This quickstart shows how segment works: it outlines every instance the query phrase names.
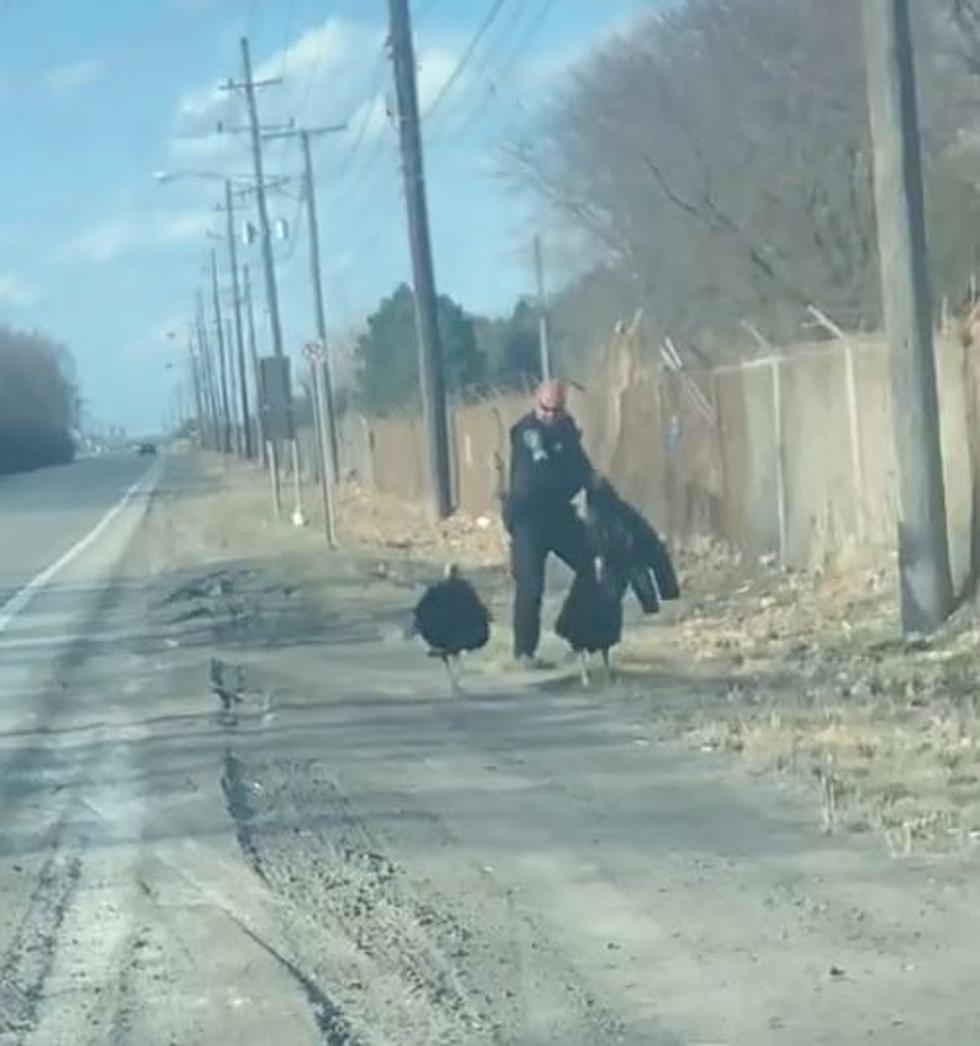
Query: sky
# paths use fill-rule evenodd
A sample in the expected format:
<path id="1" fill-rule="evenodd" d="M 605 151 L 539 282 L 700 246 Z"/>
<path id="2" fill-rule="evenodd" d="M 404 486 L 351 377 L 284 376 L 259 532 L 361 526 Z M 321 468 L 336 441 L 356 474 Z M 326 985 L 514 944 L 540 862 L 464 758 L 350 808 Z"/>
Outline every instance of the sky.
<path id="1" fill-rule="evenodd" d="M 212 248 L 224 268 L 223 216 L 216 211 L 223 176 L 251 176 L 248 137 L 214 128 L 244 126 L 247 117 L 240 92 L 221 90 L 222 81 L 241 78 L 241 36 L 248 36 L 256 78 L 281 80 L 258 91 L 262 123 L 346 128 L 317 138 L 314 153 L 328 323 L 337 336 L 356 327 L 411 272 L 395 128 L 388 115 L 393 93 L 385 46 L 387 3 L 377 0 L 0 0 L 0 135 L 5 154 L 0 210 L 0 324 L 43 331 L 67 346 L 75 359 L 88 421 L 124 426 L 131 432 L 156 430 L 167 416 L 174 386 L 186 372 L 188 326 Z M 588 49 L 622 29 L 654 0 L 412 0 L 436 286 L 474 312 L 504 312 L 533 285 L 529 245 L 536 230 L 536 208 L 499 178 L 501 144 L 528 128 Z M 294 358 L 314 332 L 306 228 L 293 183 L 270 197 L 270 215 L 288 230 L 275 249 L 286 349 Z M 298 142 L 284 139 L 265 145 L 266 174 L 295 177 L 302 168 Z M 239 253 L 255 274 L 260 353 L 270 351 L 257 242 Z M 245 199 L 238 221 L 254 220 L 254 201 Z M 474 48 L 474 36 L 492 13 L 494 17 Z M 162 182 L 154 172 L 184 174 Z"/>

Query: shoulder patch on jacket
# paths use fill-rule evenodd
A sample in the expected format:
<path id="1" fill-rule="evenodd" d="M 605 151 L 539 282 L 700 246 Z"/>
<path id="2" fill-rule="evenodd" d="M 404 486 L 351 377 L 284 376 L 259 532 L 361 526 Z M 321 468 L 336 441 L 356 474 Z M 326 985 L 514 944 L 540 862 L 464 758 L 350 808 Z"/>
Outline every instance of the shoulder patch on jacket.
<path id="1" fill-rule="evenodd" d="M 541 435 L 536 428 L 529 427 L 524 430 L 522 437 L 525 445 L 531 453 L 534 461 L 539 461 L 546 460 L 548 456 L 543 444 Z"/>

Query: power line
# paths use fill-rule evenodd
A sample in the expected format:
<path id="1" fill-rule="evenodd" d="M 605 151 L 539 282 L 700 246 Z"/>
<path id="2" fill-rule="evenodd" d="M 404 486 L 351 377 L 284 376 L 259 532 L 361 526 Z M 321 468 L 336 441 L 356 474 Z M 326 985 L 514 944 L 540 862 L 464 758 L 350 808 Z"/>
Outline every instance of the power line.
<path id="1" fill-rule="evenodd" d="M 420 6 L 413 19 L 417 30 L 418 26 L 425 18 L 435 5 L 434 0 L 425 0 Z"/>
<path id="2" fill-rule="evenodd" d="M 535 37 L 555 5 L 555 0 L 543 0 L 540 8 L 527 25 L 524 33 L 516 47 L 498 70 L 495 78 L 487 76 L 487 87 L 476 107 L 471 113 L 467 122 L 472 125 L 477 124 L 491 102 L 499 100 L 500 94 L 497 83 L 509 76 L 533 42 Z"/>
<path id="3" fill-rule="evenodd" d="M 347 152 L 340 160 L 342 175 L 355 180 L 354 196 L 359 196 L 372 188 L 379 163 L 384 157 L 386 144 L 384 135 L 380 135 L 363 164 L 355 169 L 353 162 L 367 138 L 367 134 L 378 105 L 384 101 L 383 88 L 387 62 L 384 47 L 376 63 L 370 92 L 352 143 Z M 444 96 L 463 70 L 481 38 L 490 27 L 507 0 L 495 0 L 483 22 L 470 42 L 466 52 L 439 94 Z M 421 5 L 415 22 L 430 12 L 435 5 L 433 0 Z M 437 98 L 429 110 L 430 113 L 441 99 Z M 374 223 L 377 224 L 377 208 Z"/>
<path id="4" fill-rule="evenodd" d="M 543 0 L 536 14 L 532 17 L 504 69 L 505 72 L 510 72 L 533 42 L 535 36 L 554 8 L 556 0 Z"/>
<path id="5" fill-rule="evenodd" d="M 353 160 L 362 145 L 378 102 L 383 99 L 384 74 L 386 70 L 386 63 L 383 50 L 376 63 L 375 74 L 371 82 L 371 88 L 364 110 L 364 114 L 347 154 L 348 163 Z"/>
<path id="6" fill-rule="evenodd" d="M 555 6 L 555 0 L 544 0 L 526 23 L 524 17 L 530 5 L 518 4 L 509 20 L 505 21 L 490 50 L 479 64 L 485 69 L 492 67 L 488 60 L 490 53 L 504 49 L 504 60 L 488 77 L 485 90 L 473 111 L 465 121 L 472 127 L 489 104 L 500 99 L 495 82 L 503 79 L 516 66 Z M 492 4 L 450 77 L 428 110 L 430 115 L 467 66 L 472 64 L 479 44 L 496 21 L 505 6 L 506 0 L 500 0 Z M 350 255 L 346 269 L 354 268 L 363 256 L 375 248 L 386 232 L 391 219 L 390 210 L 391 198 L 386 196 L 384 205 L 372 209 L 366 232 Z M 365 163 L 356 168 L 345 165 L 345 176 L 357 175 L 354 200 L 374 190 L 379 161 L 385 157 L 388 143 L 385 136 L 380 136 Z M 379 95 L 373 94 L 358 128 L 353 144 L 341 162 L 353 160 L 365 140 Z M 431 9 L 433 5 L 431 1 L 420 9 L 423 14 Z M 516 40 L 513 47 L 506 47 L 512 38 Z"/>
<path id="7" fill-rule="evenodd" d="M 384 78 L 387 67 L 387 34 L 375 58 L 371 81 L 362 117 L 357 128 L 352 142 L 338 161 L 334 169 L 338 179 L 350 179 L 355 173 L 359 173 L 353 194 L 358 195 L 364 185 L 369 183 L 370 177 L 383 152 L 384 138 L 380 136 L 373 151 L 369 154 L 366 162 L 358 169 L 354 167 L 354 161 L 362 147 L 378 104 L 383 101 Z"/>
<path id="8" fill-rule="evenodd" d="M 353 210 L 354 202 L 373 189 L 376 175 L 385 168 L 378 165 L 385 159 L 386 149 L 391 143 L 384 133 L 379 134 L 365 161 L 360 165 L 355 167 L 351 162 L 356 154 L 356 149 L 361 146 L 366 139 L 372 116 L 381 97 L 380 90 L 371 98 L 360 126 L 354 144 L 345 157 L 341 158 L 338 172 L 340 177 L 354 182 L 353 190 L 347 200 L 349 207 Z"/>
<path id="9" fill-rule="evenodd" d="M 321 53 L 317 60 L 312 66 L 300 99 L 296 108 L 296 114 L 299 119 L 304 115 L 307 107 L 312 89 L 317 77 L 322 69 L 325 58 L 325 54 Z"/>
<path id="10" fill-rule="evenodd" d="M 385 233 L 394 233 L 395 225 L 390 211 L 391 199 L 387 198 L 388 207 L 378 207 L 373 212 L 373 219 L 367 227 L 367 233 L 350 254 L 347 268 L 354 268 L 356 263 L 370 250 L 378 244 Z"/>
<path id="11" fill-rule="evenodd" d="M 285 78 L 286 70 L 286 58 L 292 34 L 295 27 L 298 0 L 289 0 L 289 4 L 284 25 L 284 29 L 281 50 L 280 76 Z"/>
<path id="12" fill-rule="evenodd" d="M 386 194 L 382 205 L 372 208 L 365 233 L 349 256 L 347 269 L 355 268 L 363 256 L 372 251 L 390 228 L 393 217 L 391 213 L 392 196 Z M 365 163 L 356 168 L 348 166 L 344 174 L 350 177 L 357 174 L 352 205 L 362 196 L 369 196 L 375 188 L 376 176 L 382 169 L 377 163 L 388 155 L 389 140 L 383 135 L 378 138 Z M 366 133 L 379 100 L 381 86 L 376 76 L 371 98 L 366 106 L 353 143 L 344 159 L 350 162 L 366 139 Z M 492 5 L 467 49 L 470 62 L 480 40 L 487 32 L 503 8 L 505 0 Z M 506 24 L 497 44 L 506 40 L 519 21 L 524 8 L 518 5 L 514 15 Z M 423 16 L 434 6 L 431 0 L 419 10 Z M 465 64 L 462 58 L 456 68 L 461 73 Z M 448 91 L 448 80 L 442 91 Z M 385 69 L 383 64 L 379 71 L 382 75 Z M 391 157 L 396 164 L 398 157 Z"/>
<path id="13" fill-rule="evenodd" d="M 288 246 L 281 256 L 282 263 L 287 264 L 292 260 L 299 237 L 300 224 L 304 217 L 303 199 L 301 195 L 297 197 L 288 229 Z"/>
<path id="14" fill-rule="evenodd" d="M 460 121 L 464 126 L 464 132 L 480 127 L 480 119 L 485 112 L 489 103 L 499 98 L 495 81 L 505 79 L 518 63 L 553 7 L 555 0 L 545 0 L 535 12 L 528 4 L 517 6 L 495 41 L 485 53 L 483 61 L 477 63 L 485 70 L 489 70 L 486 85 L 469 114 Z M 516 46 L 511 49 L 507 48 L 527 11 L 531 11 L 531 17 L 518 37 Z M 504 59 L 495 73 L 488 56 L 495 51 L 504 51 Z M 433 144 L 449 126 L 444 122 L 433 131 L 430 126 L 428 141 Z"/>
<path id="15" fill-rule="evenodd" d="M 486 15 L 473 35 L 451 74 L 442 87 L 433 101 L 422 114 L 423 119 L 430 117 L 438 108 L 441 103 L 451 90 L 470 62 L 483 37 L 493 24 L 508 0 L 492 0 Z"/>

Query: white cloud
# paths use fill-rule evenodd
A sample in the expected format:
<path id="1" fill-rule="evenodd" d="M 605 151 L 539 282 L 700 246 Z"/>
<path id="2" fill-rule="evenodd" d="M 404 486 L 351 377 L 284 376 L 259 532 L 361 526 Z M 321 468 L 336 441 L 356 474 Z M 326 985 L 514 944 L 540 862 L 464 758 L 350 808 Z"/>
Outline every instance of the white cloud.
<path id="1" fill-rule="evenodd" d="M 58 253 L 60 260 L 67 262 L 106 263 L 128 253 L 158 249 L 185 242 L 202 239 L 214 220 L 214 216 L 207 208 L 194 208 L 178 211 L 158 211 L 145 215 L 120 217 L 107 220 L 80 233 L 63 244 Z"/>
<path id="2" fill-rule="evenodd" d="M 381 33 L 367 22 L 331 17 L 320 25 L 305 31 L 291 44 L 273 54 L 253 67 L 253 76 L 258 80 L 282 79 L 282 84 L 260 90 L 261 111 L 265 122 L 277 122 L 294 112 L 298 104 L 310 98 L 335 97 L 337 92 L 327 90 L 365 62 L 363 57 L 381 47 Z M 238 123 L 243 122 L 244 112 L 240 91 L 229 91 L 221 88 L 228 78 L 189 90 L 180 98 L 177 109 L 176 134 L 183 137 L 211 135 L 218 119 L 236 113 Z"/>
<path id="3" fill-rule="evenodd" d="M 68 95 L 99 80 L 104 73 L 104 65 L 99 59 L 87 59 L 50 69 L 46 75 L 45 79 L 48 90 L 56 96 Z"/>
<path id="4" fill-rule="evenodd" d="M 387 58 L 383 56 L 384 27 L 373 21 L 332 17 L 302 32 L 284 48 L 256 62 L 252 73 L 257 80 L 281 79 L 281 83 L 259 90 L 260 115 L 265 125 L 281 124 L 294 117 L 301 126 L 307 120 L 319 125 L 347 123 L 347 132 L 330 136 L 331 147 L 341 152 L 356 140 L 371 143 L 392 131 L 389 117 L 390 73 Z M 176 167 L 240 174 L 250 170 L 247 135 L 215 133 L 218 120 L 229 126 L 243 127 L 247 120 L 241 92 L 222 90 L 218 80 L 187 91 L 178 101 L 174 133 L 169 144 L 169 162 Z M 467 39 L 442 33 L 437 39 L 422 42 L 418 50 L 418 94 L 423 111 L 434 101 L 454 72 Z M 440 125 L 448 125 L 468 98 L 469 80 L 464 72 L 438 111 Z M 270 153 L 272 167 L 288 152 Z M 384 62 L 380 78 L 377 60 Z"/>
<path id="5" fill-rule="evenodd" d="M 629 12 L 614 20 L 597 33 L 575 39 L 561 47 L 535 46 L 510 71 L 506 82 L 495 82 L 495 89 L 502 94 L 510 90 L 516 92 L 529 103 L 540 97 L 540 93 L 561 86 L 578 67 L 592 56 L 617 44 L 621 39 L 629 40 L 652 16 L 650 7 L 642 7 L 638 10 Z"/>
<path id="6" fill-rule="evenodd" d="M 302 33 L 297 40 L 258 65 L 254 72 L 256 79 L 270 79 L 280 76 L 286 81 L 294 81 L 300 84 L 313 73 L 322 78 L 328 78 L 342 72 L 349 63 L 363 58 L 364 54 L 370 53 L 381 44 L 381 35 L 375 27 L 363 22 L 331 17 L 321 24 Z"/>
<path id="7" fill-rule="evenodd" d="M 64 260 L 101 263 L 112 260 L 125 249 L 131 237 L 132 228 L 123 220 L 110 220 L 82 232 L 65 243 L 60 252 Z"/>
<path id="8" fill-rule="evenodd" d="M 37 302 L 40 296 L 38 290 L 17 274 L 10 272 L 0 271 L 0 303 L 10 306 L 19 307 L 29 306 Z"/>
<path id="9" fill-rule="evenodd" d="M 251 169 L 251 158 L 247 151 L 245 140 L 241 136 L 235 135 L 210 134 L 195 136 L 180 136 L 172 139 L 170 145 L 171 158 L 177 167 L 209 171 L 218 174 L 227 174 L 237 170 L 245 171 Z"/>
<path id="10" fill-rule="evenodd" d="M 419 52 L 417 78 L 417 88 L 420 108 L 423 112 L 439 95 L 456 69 L 459 59 L 459 54 L 456 50 L 443 45 L 424 48 Z M 464 72 L 457 80 L 453 89 L 461 95 L 465 93 L 467 76 Z"/>
<path id="11" fill-rule="evenodd" d="M 373 139 L 386 128 L 385 100 L 376 96 L 377 82 L 371 82 L 377 68 L 373 58 L 380 57 L 385 32 L 378 24 L 356 19 L 330 17 L 320 24 L 306 30 L 284 48 L 257 62 L 252 71 L 257 80 L 281 79 L 281 83 L 261 89 L 258 94 L 263 124 L 281 124 L 294 116 L 300 124 L 310 118 L 315 106 L 317 124 L 348 123 L 349 135 L 336 135 L 333 141 L 339 146 L 351 139 L 368 119 L 362 135 Z M 247 123 L 242 92 L 221 90 L 221 82 L 217 81 L 187 91 L 178 101 L 174 135 L 170 144 L 171 157 L 183 163 L 195 161 L 227 164 L 241 154 L 245 144 L 244 135 L 215 134 L 217 121 L 240 127 Z M 423 54 L 419 60 L 425 70 L 431 66 Z M 239 78 L 240 69 L 228 70 Z"/>
<path id="12" fill-rule="evenodd" d="M 388 125 L 388 108 L 384 97 L 375 96 L 367 98 L 360 103 L 347 122 L 352 133 L 362 136 L 366 139 L 371 139 L 382 133 Z"/>
<path id="13" fill-rule="evenodd" d="M 214 224 L 215 216 L 209 209 L 194 208 L 158 216 L 151 229 L 151 245 L 164 245 L 202 239 Z"/>
<path id="14" fill-rule="evenodd" d="M 177 109 L 177 119 L 178 133 L 191 134 L 213 133 L 217 121 L 229 108 L 235 94 L 221 86 L 228 81 L 216 81 L 188 91 L 180 98 Z"/>
<path id="15" fill-rule="evenodd" d="M 536 54 L 519 64 L 512 79 L 523 92 L 550 88 L 562 80 L 590 54 L 590 43 L 584 41 L 581 45 L 553 51 L 546 50 Z"/>

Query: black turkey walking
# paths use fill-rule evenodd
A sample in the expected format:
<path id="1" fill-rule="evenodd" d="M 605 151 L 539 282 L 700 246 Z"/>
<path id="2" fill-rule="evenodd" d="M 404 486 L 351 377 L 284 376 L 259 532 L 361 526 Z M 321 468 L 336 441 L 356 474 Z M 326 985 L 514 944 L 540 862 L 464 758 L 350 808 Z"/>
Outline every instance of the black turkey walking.
<path id="1" fill-rule="evenodd" d="M 593 558 L 589 567 L 577 574 L 556 621 L 555 631 L 579 656 L 583 684 L 588 685 L 588 654 L 601 653 L 606 669 L 607 679 L 611 678 L 609 651 L 621 641 L 623 624 L 623 601 L 627 588 L 632 589 L 645 614 L 658 612 L 662 601 L 677 599 L 680 593 L 677 577 L 665 546 L 653 528 L 640 513 L 618 495 L 605 477 L 594 480 L 586 494 L 586 526 Z"/>
<path id="2" fill-rule="evenodd" d="M 408 636 L 419 634 L 429 647 L 429 655 L 440 658 L 446 667 L 453 695 L 461 690 L 455 670 L 461 653 L 481 649 L 489 640 L 490 615 L 472 585 L 461 575 L 457 566 L 451 563 L 446 569 L 446 575 L 442 580 L 428 588 L 414 608 L 413 621 L 408 631 Z"/>
<path id="3" fill-rule="evenodd" d="M 576 575 L 555 623 L 555 633 L 566 641 L 579 658 L 581 678 L 584 686 L 589 685 L 588 658 L 590 654 L 601 653 L 608 681 L 611 677 L 610 650 L 621 641 L 623 618 L 622 599 L 628 580 L 610 569 L 610 564 L 599 555 L 590 567 Z"/>

